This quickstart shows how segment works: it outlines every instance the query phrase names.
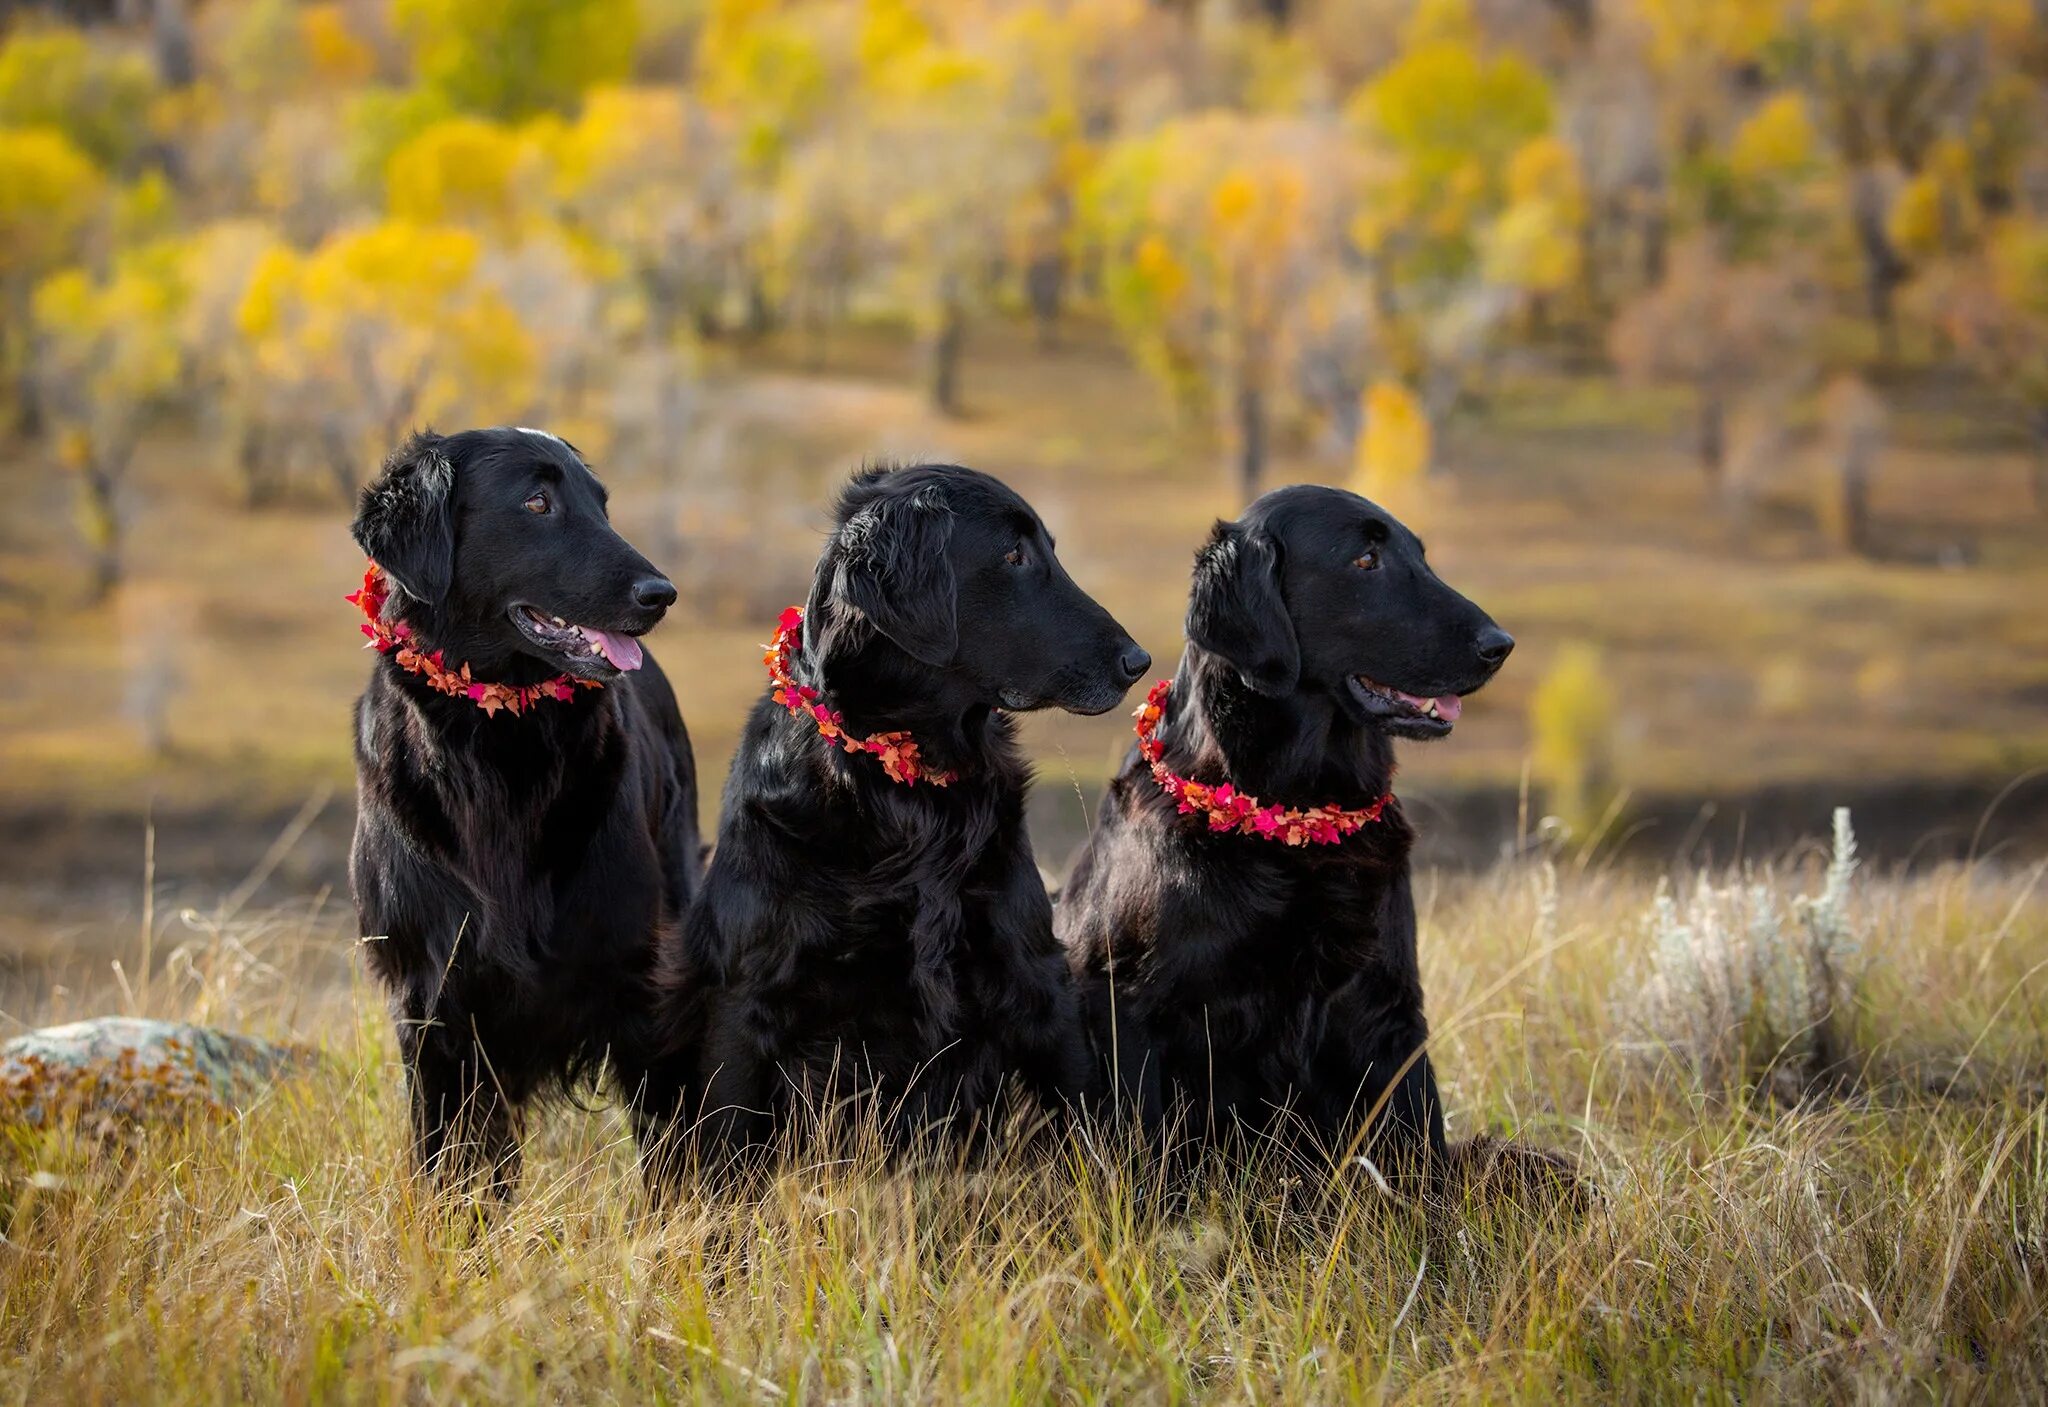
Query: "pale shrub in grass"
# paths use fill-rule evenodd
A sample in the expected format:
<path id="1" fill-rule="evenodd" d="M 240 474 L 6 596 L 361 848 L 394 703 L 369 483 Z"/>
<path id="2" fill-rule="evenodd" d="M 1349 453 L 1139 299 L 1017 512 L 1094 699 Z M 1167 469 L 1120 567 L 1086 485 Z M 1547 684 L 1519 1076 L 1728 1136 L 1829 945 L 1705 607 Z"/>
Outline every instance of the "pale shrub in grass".
<path id="1" fill-rule="evenodd" d="M 1836 1084 L 1844 1077 L 1849 1051 L 1849 1019 L 1858 993 L 1860 934 L 1851 913 L 1852 883 L 1857 866 L 1856 841 L 1847 808 L 1834 812 L 1832 856 L 1818 894 L 1786 896 L 1768 879 L 1745 870 L 1718 884 L 1704 873 L 1687 899 L 1660 885 L 1646 921 L 1647 967 L 1625 982 L 1615 998 L 1619 1014 L 1641 1034 L 1637 1050 L 1675 1057 L 1704 1090 L 1717 1094 L 1765 1084 L 1778 1094 L 1803 1095 Z"/>

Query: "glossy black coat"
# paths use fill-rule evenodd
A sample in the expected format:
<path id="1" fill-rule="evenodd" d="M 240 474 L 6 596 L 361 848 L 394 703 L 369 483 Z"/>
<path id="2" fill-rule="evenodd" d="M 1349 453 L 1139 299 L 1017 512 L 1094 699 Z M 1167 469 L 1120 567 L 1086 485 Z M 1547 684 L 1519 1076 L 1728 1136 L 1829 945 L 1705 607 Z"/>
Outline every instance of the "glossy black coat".
<path id="1" fill-rule="evenodd" d="M 1413 830 L 1396 802 L 1379 822 L 1336 844 L 1292 847 L 1259 837 L 1213 832 L 1203 817 L 1181 815 L 1133 748 L 1108 790 L 1093 832 L 1062 893 L 1058 918 L 1097 1062 L 1096 1088 L 1180 1153 L 1209 1145 L 1325 1158 L 1363 1152 L 1389 1173 L 1409 1170 L 1444 1151 L 1443 1121 L 1429 1057 L 1409 869 Z M 1197 559 L 1188 617 L 1188 639 L 1158 735 L 1174 772 L 1289 806 L 1367 807 L 1391 785 L 1394 735 L 1433 736 L 1447 730 L 1429 719 L 1391 718 L 1354 682 L 1359 675 L 1418 695 L 1469 694 L 1492 675 L 1512 642 L 1482 611 L 1433 576 L 1413 535 L 1370 502 L 1337 490 L 1297 486 L 1264 496 L 1236 523 L 1220 523 Z"/>
<path id="2" fill-rule="evenodd" d="M 602 660 L 543 657 L 506 617 L 520 602 L 622 634 L 638 635 L 659 620 L 674 589 L 608 525 L 601 486 L 567 444 L 537 432 L 505 429 L 411 439 L 365 492 L 354 534 L 395 582 L 386 617 L 406 621 L 426 647 L 444 646 L 447 663 L 468 662 L 477 678 L 531 684 L 571 668 L 605 685 L 494 717 L 380 658 L 355 711 L 359 809 L 350 872 L 369 966 L 388 990 L 408 1081 L 417 1162 L 438 1179 L 509 1188 L 518 1170 L 520 1110 L 531 1099 L 607 1075 L 629 1097 L 641 1090 L 648 1059 L 652 979 L 663 933 L 678 927 L 694 890 L 700 862 L 693 756 L 673 692 L 653 659 L 624 675 Z"/>
<path id="3" fill-rule="evenodd" d="M 855 1125 L 874 1120 L 897 1145 L 936 1131 L 981 1131 L 1012 1080 L 1054 1110 L 1082 1087 L 1086 1072 L 1073 1001 L 1023 815 L 1029 777 L 1007 711 L 1051 706 L 1096 713 L 1114 706 L 1149 661 L 1111 617 L 1068 578 L 1036 513 L 996 479 L 951 466 L 864 471 L 842 495 L 809 598 L 797 674 L 842 713 L 851 735 L 908 730 L 929 766 L 956 773 L 949 785 L 893 782 L 873 755 L 850 755 L 821 736 L 815 724 L 765 697 L 752 710 L 727 782 L 717 846 L 673 970 L 669 1020 L 679 1054 L 671 1098 L 720 1150 L 757 1146 L 787 1128 L 814 1133 L 833 1112 Z"/>

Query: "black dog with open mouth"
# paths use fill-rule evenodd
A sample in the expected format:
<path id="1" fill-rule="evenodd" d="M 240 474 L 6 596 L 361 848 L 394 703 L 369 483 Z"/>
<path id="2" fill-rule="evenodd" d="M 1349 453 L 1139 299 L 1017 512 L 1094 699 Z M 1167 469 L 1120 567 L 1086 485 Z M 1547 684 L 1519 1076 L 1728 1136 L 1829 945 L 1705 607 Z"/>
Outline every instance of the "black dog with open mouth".
<path id="1" fill-rule="evenodd" d="M 376 564 L 365 584 L 366 631 L 384 652 L 355 711 L 359 809 L 350 871 L 369 963 L 389 991 L 408 1080 L 417 1158 L 423 1169 L 449 1184 L 485 1179 L 503 1193 L 517 1176 L 520 1107 L 529 1099 L 608 1071 L 630 1097 L 643 1087 L 647 1014 L 660 933 L 681 923 L 700 864 L 693 756 L 673 692 L 639 641 L 677 597 L 673 585 L 610 526 L 604 488 L 569 444 L 538 430 L 499 428 L 409 438 L 363 493 L 352 534 Z"/>
<path id="2" fill-rule="evenodd" d="M 844 491 L 804 610 L 788 612 L 770 663 L 775 689 L 752 710 L 727 782 L 717 848 L 687 925 L 669 1020 L 688 1071 L 671 1092 L 678 1109 L 693 1105 L 714 1149 L 736 1152 L 788 1128 L 814 1135 L 835 1117 L 860 1126 L 870 1115 L 898 1147 L 939 1127 L 959 1133 L 983 1127 L 1013 1076 L 1043 1105 L 1057 1106 L 1082 1087 L 1087 1067 L 1051 913 L 1023 821 L 1028 774 L 1006 712 L 1055 707 L 1090 715 L 1112 709 L 1151 662 L 1118 624 L 1068 577 L 1037 514 L 997 479 L 963 468 L 926 465 L 859 473 Z"/>
<path id="3" fill-rule="evenodd" d="M 1481 609 L 1435 577 L 1415 536 L 1380 508 L 1349 492 L 1303 485 L 1266 494 L 1236 522 L 1220 523 L 1197 558 L 1187 619 L 1188 647 L 1169 690 L 1156 694 L 1156 753 L 1135 750 L 1115 779 L 1062 897 L 1058 919 L 1102 1072 L 1098 1086 L 1182 1151 L 1212 1143 L 1336 1156 L 1361 1151 L 1390 1172 L 1416 1168 L 1445 1151 L 1443 1122 L 1428 1056 L 1408 863 L 1412 830 L 1390 800 L 1394 738 L 1431 739 L 1450 733 L 1468 697 L 1497 672 L 1514 643 Z"/>

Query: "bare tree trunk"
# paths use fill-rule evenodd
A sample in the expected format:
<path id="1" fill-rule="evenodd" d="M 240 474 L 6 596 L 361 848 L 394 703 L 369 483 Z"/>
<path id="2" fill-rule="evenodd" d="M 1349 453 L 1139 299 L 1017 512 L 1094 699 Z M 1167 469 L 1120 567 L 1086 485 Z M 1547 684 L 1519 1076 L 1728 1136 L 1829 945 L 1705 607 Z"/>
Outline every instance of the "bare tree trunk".
<path id="1" fill-rule="evenodd" d="M 327 463 L 331 479 L 345 505 L 353 505 L 356 497 L 357 479 L 353 453 L 347 437 L 337 426 L 324 426 L 320 436 L 322 450 Z"/>
<path id="2" fill-rule="evenodd" d="M 261 507 L 270 500 L 272 487 L 267 461 L 267 438 L 260 423 L 242 425 L 237 438 L 236 459 L 243 490 L 244 506 L 250 509 Z"/>
<path id="3" fill-rule="evenodd" d="M 165 87 L 178 90 L 191 86 L 196 76 L 193 38 L 184 0 L 155 0 L 153 8 L 152 45 L 158 77 Z"/>
<path id="4" fill-rule="evenodd" d="M 1726 430 L 1727 410 L 1725 393 L 1719 387 L 1703 386 L 1700 390 L 1697 454 L 1701 468 L 1711 484 L 1719 484 L 1725 467 L 1727 434 Z"/>
<path id="5" fill-rule="evenodd" d="M 0 307 L 0 375 L 13 384 L 5 389 L 12 392 L 12 429 L 24 439 L 40 438 L 43 427 L 39 389 L 33 372 L 34 352 L 31 331 L 31 285 L 27 279 L 8 279 L 0 290 L 0 298 L 4 298 L 4 307 Z"/>
<path id="6" fill-rule="evenodd" d="M 765 278 L 758 270 L 749 270 L 746 287 L 745 333 L 750 337 L 758 338 L 772 332 L 776 325 L 776 309 L 768 294 Z"/>
<path id="7" fill-rule="evenodd" d="M 1060 253 L 1055 252 L 1033 259 L 1025 270 L 1025 283 L 1027 295 L 1034 319 L 1038 348 L 1043 351 L 1053 350 L 1057 345 L 1066 274 L 1065 259 Z"/>
<path id="8" fill-rule="evenodd" d="M 1854 435 L 1843 451 L 1843 459 L 1838 467 L 1840 499 L 1839 508 L 1844 545 L 1857 555 L 1868 556 L 1871 550 L 1869 492 L 1871 461 L 1875 455 L 1876 447 L 1873 436 Z"/>
<path id="9" fill-rule="evenodd" d="M 1669 224 L 1665 213 L 1659 210 L 1650 215 L 1644 226 L 1642 244 L 1642 279 L 1644 288 L 1656 288 L 1662 283 L 1668 266 Z"/>
<path id="10" fill-rule="evenodd" d="M 1899 355 L 1894 296 L 1909 270 L 1892 243 L 1887 222 L 1892 196 L 1875 170 L 1865 166 L 1854 178 L 1851 197 L 1854 229 L 1863 260 L 1866 306 L 1879 336 L 1880 360 L 1886 364 L 1895 364 Z"/>
<path id="11" fill-rule="evenodd" d="M 116 500 L 118 474 L 108 462 L 96 456 L 80 469 L 81 515 L 88 542 L 93 552 L 93 573 L 89 604 L 97 606 L 105 603 L 119 584 L 123 574 L 121 527 Z"/>
<path id="12" fill-rule="evenodd" d="M 958 371 L 964 336 L 964 318 L 956 296 L 948 285 L 942 288 L 939 300 L 939 319 L 929 344 L 929 395 L 932 406 L 941 413 L 950 416 L 958 414 Z"/>
<path id="13" fill-rule="evenodd" d="M 1250 380 L 1240 383 L 1235 400 L 1236 473 L 1241 496 L 1247 504 L 1257 497 L 1264 474 L 1267 448 L 1265 398 L 1263 388 Z"/>

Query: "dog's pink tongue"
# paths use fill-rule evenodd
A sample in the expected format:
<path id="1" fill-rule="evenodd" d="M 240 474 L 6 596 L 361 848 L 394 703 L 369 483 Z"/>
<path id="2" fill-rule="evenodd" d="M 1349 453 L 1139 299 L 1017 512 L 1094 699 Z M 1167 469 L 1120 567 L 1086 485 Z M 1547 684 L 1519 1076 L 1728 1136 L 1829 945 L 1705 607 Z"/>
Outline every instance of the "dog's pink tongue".
<path id="1" fill-rule="evenodd" d="M 1438 717 L 1447 722 L 1454 722 L 1460 717 L 1462 710 L 1462 697 L 1452 694 L 1436 697 L 1437 712 Z"/>
<path id="2" fill-rule="evenodd" d="M 638 641 L 632 637 L 614 634 L 586 626 L 581 628 L 584 635 L 591 640 L 614 667 L 622 671 L 638 670 L 643 661 L 643 651 Z"/>

